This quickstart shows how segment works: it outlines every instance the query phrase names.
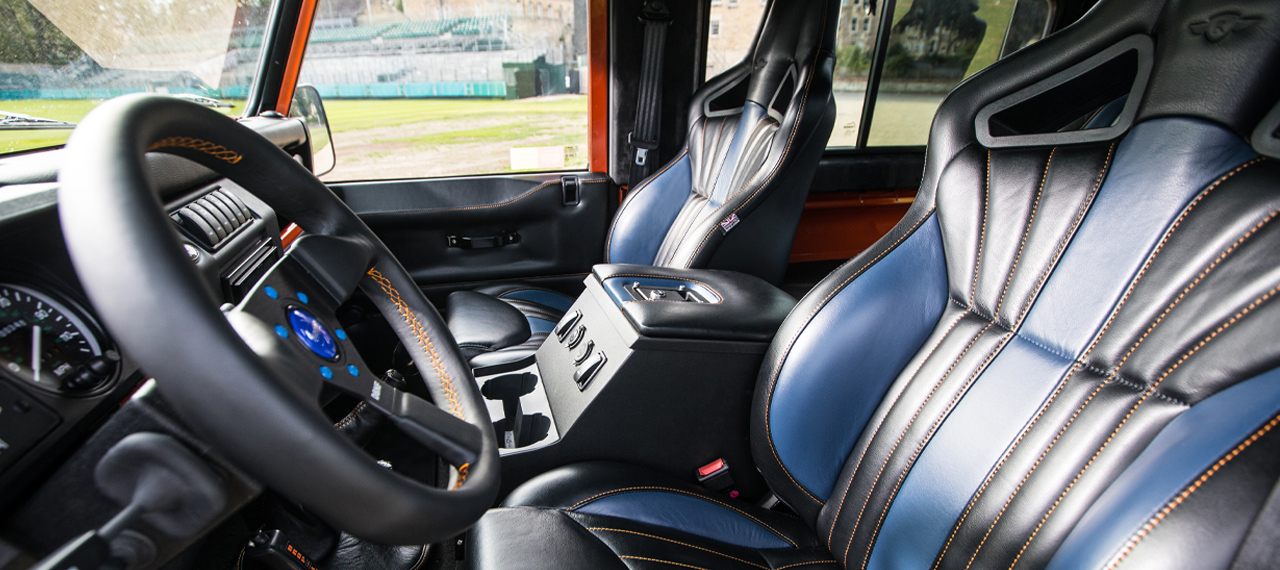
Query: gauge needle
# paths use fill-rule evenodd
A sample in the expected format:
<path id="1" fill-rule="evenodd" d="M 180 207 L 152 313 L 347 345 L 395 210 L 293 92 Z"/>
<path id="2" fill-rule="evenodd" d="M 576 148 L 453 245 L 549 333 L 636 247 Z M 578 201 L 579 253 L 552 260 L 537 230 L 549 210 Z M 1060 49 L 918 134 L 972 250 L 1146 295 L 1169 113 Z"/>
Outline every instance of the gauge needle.
<path id="1" fill-rule="evenodd" d="M 33 377 L 36 382 L 40 382 L 41 362 L 41 349 L 42 335 L 40 325 L 32 326 L 32 363 Z"/>

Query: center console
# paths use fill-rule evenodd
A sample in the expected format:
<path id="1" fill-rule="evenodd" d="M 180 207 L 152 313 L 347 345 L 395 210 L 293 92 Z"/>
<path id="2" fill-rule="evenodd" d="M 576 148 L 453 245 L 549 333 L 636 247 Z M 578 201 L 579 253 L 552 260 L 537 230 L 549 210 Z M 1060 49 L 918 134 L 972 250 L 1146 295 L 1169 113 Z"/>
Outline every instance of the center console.
<path id="1" fill-rule="evenodd" d="M 611 460 L 646 466 L 680 477 L 690 477 L 698 467 L 723 458 L 742 493 L 763 492 L 763 484 L 753 466 L 748 443 L 749 410 L 759 368 L 773 335 L 796 301 L 777 288 L 753 276 L 726 271 L 670 269 L 631 265 L 598 265 L 585 280 L 585 289 L 524 369 L 477 377 L 503 442 L 503 486 L 507 491 L 531 476 L 564 464 L 587 460 Z"/>

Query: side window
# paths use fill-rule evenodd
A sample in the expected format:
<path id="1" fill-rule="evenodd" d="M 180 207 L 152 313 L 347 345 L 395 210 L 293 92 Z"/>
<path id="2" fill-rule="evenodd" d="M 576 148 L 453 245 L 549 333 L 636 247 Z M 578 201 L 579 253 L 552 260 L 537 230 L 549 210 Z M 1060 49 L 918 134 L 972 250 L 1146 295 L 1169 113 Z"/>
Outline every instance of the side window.
<path id="1" fill-rule="evenodd" d="M 1002 56 L 1042 38 L 1050 17 L 1049 0 L 899 0 L 895 7 L 884 65 L 867 142 L 868 146 L 922 145 L 926 143 L 933 116 L 945 95 L 960 81 L 993 63 Z"/>
<path id="2" fill-rule="evenodd" d="M 728 0 L 711 0 L 705 76 L 708 80 L 742 61 L 747 56 L 756 32 L 763 18 L 766 2 Z"/>
<path id="3" fill-rule="evenodd" d="M 833 79 L 833 91 L 836 102 L 837 118 L 827 147 L 852 147 L 856 145 L 863 112 L 869 73 L 872 68 L 878 30 L 878 17 L 867 14 L 866 2 L 875 0 L 842 0 L 836 39 L 836 61 Z"/>
<path id="4" fill-rule="evenodd" d="M 333 181 L 458 176 L 512 172 L 586 169 L 588 162 L 587 39 L 585 3 L 572 0 L 407 0 L 381 1 L 319 0 L 299 82 L 315 85 L 324 99 L 337 153 L 337 166 L 323 179 Z"/>

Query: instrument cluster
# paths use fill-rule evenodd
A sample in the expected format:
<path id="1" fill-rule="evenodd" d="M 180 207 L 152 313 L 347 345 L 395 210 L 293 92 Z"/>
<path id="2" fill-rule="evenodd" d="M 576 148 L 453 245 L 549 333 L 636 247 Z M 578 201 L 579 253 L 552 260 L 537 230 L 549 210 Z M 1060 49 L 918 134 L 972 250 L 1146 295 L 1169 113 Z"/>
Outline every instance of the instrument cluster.
<path id="1" fill-rule="evenodd" d="M 66 396 L 78 396 L 98 393 L 108 387 L 118 371 L 120 356 L 106 337 L 101 326 L 82 307 L 54 289 L 33 284 L 0 282 L 0 374 L 19 380 L 24 385 Z"/>

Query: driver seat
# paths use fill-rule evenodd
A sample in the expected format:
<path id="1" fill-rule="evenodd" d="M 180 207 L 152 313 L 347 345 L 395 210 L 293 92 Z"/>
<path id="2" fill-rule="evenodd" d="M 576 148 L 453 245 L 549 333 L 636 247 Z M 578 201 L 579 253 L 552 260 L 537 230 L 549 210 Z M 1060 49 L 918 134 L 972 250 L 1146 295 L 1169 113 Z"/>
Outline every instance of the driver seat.
<path id="1" fill-rule="evenodd" d="M 774 283 L 782 280 L 807 193 L 835 121 L 835 102 L 831 92 L 838 5 L 834 0 L 770 1 L 750 50 L 751 56 L 708 81 L 694 93 L 689 105 L 684 149 L 652 175 L 634 186 L 612 220 L 604 253 L 606 262 L 673 268 L 709 268 L 744 272 Z M 531 357 L 576 299 L 526 282 L 505 282 L 450 294 L 446 303 L 447 324 L 473 368 L 500 366 Z"/>
<path id="2" fill-rule="evenodd" d="M 907 217 L 878 243 L 830 275 L 799 303 L 775 336 L 759 374 L 752 410 L 751 443 L 757 469 L 793 514 L 757 507 L 635 465 L 587 463 L 558 468 L 522 484 L 472 528 L 465 557 L 470 568 L 731 568 L 781 570 L 920 568 L 1228 568 L 1280 476 L 1280 255 L 1279 107 L 1267 114 L 1280 96 L 1280 3 L 1257 0 L 1104 0 L 1079 22 L 975 75 L 948 95 L 933 122 L 924 181 Z M 1108 120 L 1092 121 L 1113 99 L 1124 109 Z"/>

